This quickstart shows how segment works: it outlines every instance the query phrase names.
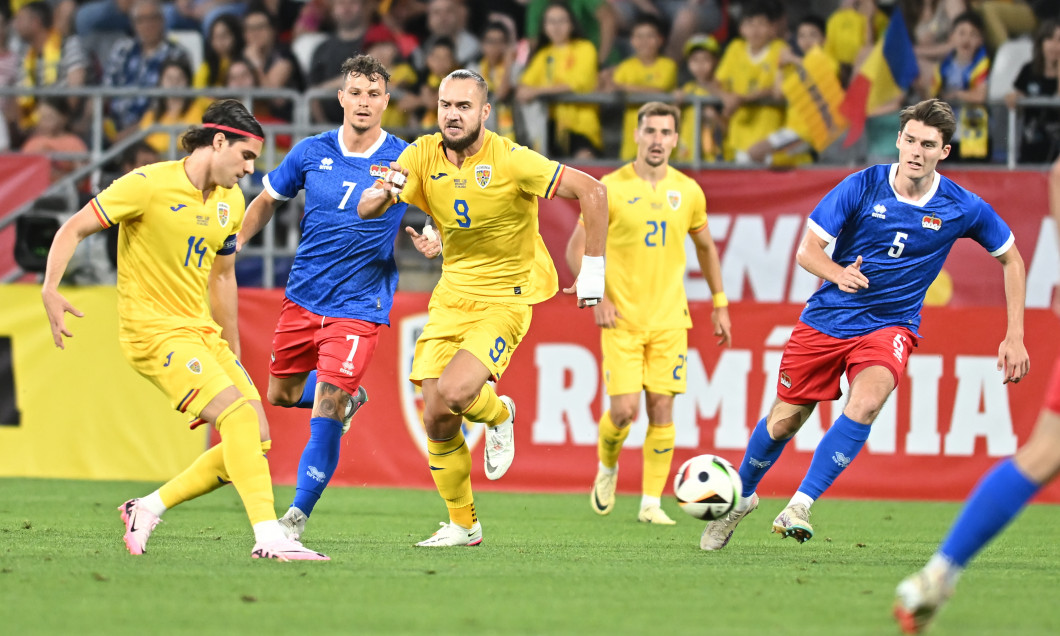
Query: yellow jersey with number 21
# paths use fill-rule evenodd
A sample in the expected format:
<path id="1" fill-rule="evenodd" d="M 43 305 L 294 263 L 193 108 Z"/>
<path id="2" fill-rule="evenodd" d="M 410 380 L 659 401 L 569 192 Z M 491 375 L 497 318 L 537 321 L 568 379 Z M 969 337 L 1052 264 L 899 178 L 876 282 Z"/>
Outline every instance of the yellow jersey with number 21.
<path id="1" fill-rule="evenodd" d="M 443 264 L 439 286 L 469 300 L 532 304 L 546 300 L 556 293 L 558 286 L 556 270 L 538 230 L 538 197 L 553 198 L 565 170 L 563 165 L 487 130 L 481 148 L 458 168 L 446 157 L 440 132 L 421 137 L 403 151 L 397 162 L 410 173 L 400 196 L 401 200 L 420 208 L 433 218 L 441 236 Z"/>
<path id="2" fill-rule="evenodd" d="M 686 264 L 685 235 L 708 230 L 705 194 L 696 181 L 671 167 L 654 189 L 634 171 L 633 164 L 628 164 L 600 179 L 607 186 L 609 219 L 606 247 L 606 293 L 620 315 L 616 325 L 623 329 L 641 331 L 688 328 L 692 327 L 684 286 Z"/>
<path id="3" fill-rule="evenodd" d="M 221 331 L 211 317 L 207 289 L 210 269 L 217 254 L 230 254 L 235 252 L 235 236 L 242 224 L 245 212 L 245 199 L 239 187 L 228 188 L 216 187 L 203 202 L 203 193 L 190 182 L 182 160 L 152 164 L 135 170 L 121 177 L 91 200 L 90 205 L 104 229 L 120 223 L 118 251 L 119 266 L 117 283 L 119 326 L 119 340 L 132 342 L 159 335 L 176 328 L 188 328 Z"/>

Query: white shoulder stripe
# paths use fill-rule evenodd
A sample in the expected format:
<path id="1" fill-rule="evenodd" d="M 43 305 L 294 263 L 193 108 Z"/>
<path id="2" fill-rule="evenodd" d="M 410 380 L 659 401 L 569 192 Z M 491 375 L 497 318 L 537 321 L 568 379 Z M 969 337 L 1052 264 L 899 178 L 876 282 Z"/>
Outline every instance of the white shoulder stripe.
<path id="1" fill-rule="evenodd" d="M 1007 252 L 1014 244 L 1014 235 L 1010 232 L 1009 236 L 1005 242 L 1001 247 L 994 251 L 990 252 L 990 255 L 996 257 Z"/>
<path id="2" fill-rule="evenodd" d="M 272 198 L 278 201 L 286 201 L 290 199 L 290 197 L 285 196 L 277 192 L 272 186 L 270 182 L 268 174 L 263 177 L 262 183 L 264 188 L 269 194 Z"/>
<path id="3" fill-rule="evenodd" d="M 807 227 L 816 234 L 816 235 L 830 243 L 834 242 L 836 239 L 819 225 L 811 219 L 807 219 Z"/>

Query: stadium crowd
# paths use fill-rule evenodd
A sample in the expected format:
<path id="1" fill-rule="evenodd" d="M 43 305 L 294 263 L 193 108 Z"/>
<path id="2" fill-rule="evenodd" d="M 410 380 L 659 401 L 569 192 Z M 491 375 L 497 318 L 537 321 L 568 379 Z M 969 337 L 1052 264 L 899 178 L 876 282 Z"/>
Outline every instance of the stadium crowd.
<path id="1" fill-rule="evenodd" d="M 304 0 L 13 0 L 0 10 L 0 86 L 32 87 L 207 88 L 336 89 L 340 83 L 339 67 L 346 58 L 366 51 L 390 69 L 392 102 L 383 126 L 409 139 L 435 126 L 434 106 L 441 77 L 461 66 L 480 71 L 490 83 L 495 116 L 489 119 L 494 131 L 560 158 L 630 160 L 634 151 L 632 136 L 637 106 L 663 93 L 684 107 L 684 134 L 673 159 L 792 166 L 816 161 L 869 162 L 891 158 L 899 108 L 924 97 L 939 96 L 957 105 L 960 124 L 951 161 L 1004 161 L 1008 146 L 1006 112 L 1022 97 L 1055 98 L 1058 105 L 1021 108 L 1018 150 L 1020 162 L 1049 163 L 1060 153 L 1060 22 L 1060 9 L 1050 0 L 662 0 Z M 807 74 L 849 87 L 900 10 L 915 52 L 918 75 L 901 98 L 869 105 L 863 142 L 845 151 L 835 142 L 840 130 L 818 130 L 808 124 L 792 93 Z M 70 154 L 85 151 L 92 124 L 90 99 L 45 99 L 28 94 L 1 100 L 7 126 L 0 130 L 0 150 Z M 105 138 L 112 143 L 155 124 L 195 124 L 207 100 L 123 96 L 106 100 Z M 253 114 L 265 125 L 291 121 L 290 100 L 256 101 Z M 311 122 L 322 127 L 341 123 L 341 111 L 331 95 L 311 100 Z M 155 133 L 146 140 L 160 152 L 169 147 L 169 135 Z M 67 160 L 56 164 L 57 177 L 75 165 Z"/>

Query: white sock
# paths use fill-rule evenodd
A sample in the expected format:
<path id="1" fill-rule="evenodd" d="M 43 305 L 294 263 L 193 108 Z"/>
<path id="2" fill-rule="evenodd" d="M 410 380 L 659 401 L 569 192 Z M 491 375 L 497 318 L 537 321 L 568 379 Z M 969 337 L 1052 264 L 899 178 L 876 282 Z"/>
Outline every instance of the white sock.
<path id="1" fill-rule="evenodd" d="M 941 579 L 951 588 L 955 586 L 964 568 L 955 564 L 943 554 L 936 552 L 931 558 L 924 569 L 929 572 L 939 574 Z"/>
<path id="2" fill-rule="evenodd" d="M 167 507 L 163 503 L 160 497 L 158 489 L 150 494 L 140 499 L 138 504 L 149 512 L 159 517 L 167 511 Z"/>
<path id="3" fill-rule="evenodd" d="M 602 464 L 603 463 L 598 463 L 598 471 L 609 475 L 613 475 L 617 473 L 618 467 L 617 463 L 614 467 L 608 467 Z"/>
<path id="4" fill-rule="evenodd" d="M 646 495 L 642 495 L 641 503 L 640 505 L 641 509 L 651 506 L 661 506 L 661 500 L 659 497 L 655 497 Z"/>
<path id="5" fill-rule="evenodd" d="M 274 519 L 257 523 L 253 525 L 256 543 L 269 543 L 285 539 L 283 531 L 277 520 Z"/>
<path id="6" fill-rule="evenodd" d="M 750 508 L 752 497 L 755 495 L 752 493 L 745 497 L 740 497 L 734 509 L 734 511 L 738 513 L 746 512 Z"/>
<path id="7" fill-rule="evenodd" d="M 808 510 L 811 507 L 815 500 L 808 495 L 798 490 L 790 500 L 788 506 L 800 504 L 806 506 Z"/>

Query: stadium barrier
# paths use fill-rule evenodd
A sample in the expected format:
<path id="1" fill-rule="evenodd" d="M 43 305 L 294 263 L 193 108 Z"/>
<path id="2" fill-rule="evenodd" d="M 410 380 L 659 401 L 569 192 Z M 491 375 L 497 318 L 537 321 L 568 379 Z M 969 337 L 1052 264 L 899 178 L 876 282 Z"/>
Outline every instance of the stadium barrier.
<path id="1" fill-rule="evenodd" d="M 1060 339 L 1048 302 L 1060 276 L 1055 225 L 1047 215 L 1044 173 L 945 171 L 995 205 L 1011 225 L 1028 268 L 1027 343 L 1033 372 L 1019 385 L 1003 385 L 995 368 L 997 349 L 1006 329 L 1000 266 L 981 249 L 967 240 L 954 249 L 925 309 L 920 346 L 911 358 L 907 375 L 877 421 L 865 451 L 830 493 L 836 496 L 905 499 L 961 499 L 995 458 L 1012 453 L 1031 433 Z M 170 411 L 157 390 L 128 369 L 118 350 L 112 288 L 67 289 L 71 299 L 88 316 L 70 320 L 75 336 L 61 352 L 51 342 L 37 286 L 0 286 L 0 331 L 11 353 L 6 382 L 0 367 L 0 408 L 0 413 L 18 410 L 18 425 L 0 426 L 0 475 L 162 480 L 176 473 L 203 448 L 204 434 L 187 432 L 185 419 Z M 734 348 L 719 352 L 708 330 L 710 306 L 703 279 L 693 272 L 688 281 L 692 316 L 699 329 L 691 332 L 687 367 L 688 393 L 675 401 L 676 464 L 697 453 L 714 452 L 738 462 L 751 428 L 772 402 L 781 350 L 815 281 L 794 265 L 794 250 L 804 230 L 805 213 L 847 172 L 838 170 L 791 173 L 695 172 L 708 195 L 712 233 L 718 242 L 734 324 Z M 570 298 L 560 296 L 536 307 L 533 325 L 498 388 L 518 403 L 516 463 L 501 482 L 487 482 L 481 474 L 481 426 L 468 429 L 478 489 L 587 492 L 595 471 L 595 422 L 605 407 L 600 378 L 599 334 L 588 312 L 577 310 Z M 418 390 L 407 381 L 414 343 L 426 319 L 427 294 L 400 293 L 365 380 L 372 399 L 357 415 L 333 483 L 360 486 L 432 487 L 425 462 Z M 240 324 L 245 365 L 259 387 L 266 387 L 272 331 L 283 294 L 280 290 L 241 289 Z M 789 495 L 797 486 L 821 434 L 838 413 L 839 403 L 822 404 L 760 487 L 763 494 Z M 307 411 L 267 407 L 274 441 L 270 460 L 277 483 L 292 484 L 308 429 Z M 542 230 L 558 262 L 577 211 L 566 202 L 553 201 L 542 204 Z M 638 492 L 644 422 L 641 415 L 623 452 L 619 491 Z M 1040 500 L 1060 503 L 1060 483 L 1042 492 Z M 768 196 L 763 196 L 763 178 L 769 179 Z"/>

